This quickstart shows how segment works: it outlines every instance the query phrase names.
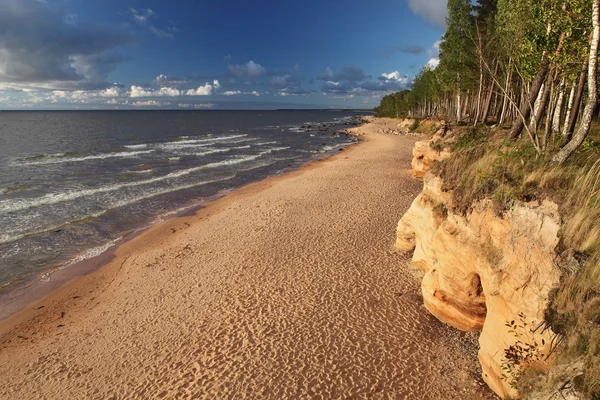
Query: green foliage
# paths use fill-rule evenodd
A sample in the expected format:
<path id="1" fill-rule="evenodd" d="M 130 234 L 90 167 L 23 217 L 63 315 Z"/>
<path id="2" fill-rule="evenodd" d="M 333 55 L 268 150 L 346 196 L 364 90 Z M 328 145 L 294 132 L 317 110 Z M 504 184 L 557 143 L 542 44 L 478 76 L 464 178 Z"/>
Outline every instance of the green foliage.
<path id="1" fill-rule="evenodd" d="M 416 118 L 409 128 L 410 131 L 413 132 L 417 130 L 419 127 L 420 123 L 421 122 L 417 119 Z"/>
<path id="2" fill-rule="evenodd" d="M 505 349 L 504 356 L 504 360 L 501 366 L 503 372 L 502 377 L 509 385 L 515 389 L 519 389 L 519 380 L 525 368 L 540 362 L 545 358 L 541 348 L 546 344 L 543 338 L 539 344 L 535 336 L 535 321 L 528 323 L 524 314 L 519 312 L 519 320 L 506 322 L 504 325 L 510 328 L 509 332 L 514 336 L 515 340 L 514 344 Z"/>

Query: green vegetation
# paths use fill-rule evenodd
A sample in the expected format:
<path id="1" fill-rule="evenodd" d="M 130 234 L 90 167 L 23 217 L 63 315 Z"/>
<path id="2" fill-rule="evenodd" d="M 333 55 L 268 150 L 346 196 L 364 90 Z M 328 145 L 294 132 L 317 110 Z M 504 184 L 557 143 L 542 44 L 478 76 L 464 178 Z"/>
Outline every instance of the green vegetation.
<path id="1" fill-rule="evenodd" d="M 498 214 L 502 214 L 516 202 L 542 201 L 549 198 L 559 204 L 563 224 L 556 262 L 564 269 L 561 286 L 556 289 L 546 315 L 547 325 L 559 335 L 555 347 L 554 366 L 578 360 L 583 362 L 582 374 L 571 383 L 589 398 L 600 398 L 600 222 L 600 129 L 597 80 L 598 44 L 600 37 L 600 0 L 478 0 L 474 6 L 470 0 L 448 0 L 448 27 L 440 46 L 440 62 L 436 69 L 425 67 L 415 79 L 412 89 L 385 96 L 376 111 L 378 116 L 451 120 L 453 134 L 432 144 L 435 149 L 452 148 L 453 156 L 433 168 L 444 180 L 445 190 L 452 191 L 452 211 L 467 214 L 475 201 L 491 198 Z M 542 371 L 519 370 L 515 385 L 520 388 L 535 387 Z M 513 364 L 506 366 L 513 372 L 517 367 L 515 355 Z"/>

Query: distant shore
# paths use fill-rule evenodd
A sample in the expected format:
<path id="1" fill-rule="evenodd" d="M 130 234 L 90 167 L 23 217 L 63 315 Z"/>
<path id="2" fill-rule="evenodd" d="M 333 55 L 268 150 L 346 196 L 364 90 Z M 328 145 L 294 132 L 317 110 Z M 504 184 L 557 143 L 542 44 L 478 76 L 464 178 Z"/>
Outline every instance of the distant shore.
<path id="1" fill-rule="evenodd" d="M 118 247 L 101 269 L 73 281 L 0 324 L 0 394 L 17 398 L 141 398 L 182 396 L 188 398 L 296 398 L 321 396 L 328 398 L 371 396 L 417 398 L 486 398 L 490 395 L 478 379 L 475 337 L 444 326 L 423 310 L 418 282 L 409 264 L 409 256 L 392 251 L 396 224 L 421 188 L 421 183 L 412 179 L 409 170 L 414 138 L 377 134 L 381 121 L 355 128 L 366 140 L 324 160 L 312 162 L 295 171 L 249 185 L 208 204 L 193 215 L 180 216 L 154 226 Z"/>

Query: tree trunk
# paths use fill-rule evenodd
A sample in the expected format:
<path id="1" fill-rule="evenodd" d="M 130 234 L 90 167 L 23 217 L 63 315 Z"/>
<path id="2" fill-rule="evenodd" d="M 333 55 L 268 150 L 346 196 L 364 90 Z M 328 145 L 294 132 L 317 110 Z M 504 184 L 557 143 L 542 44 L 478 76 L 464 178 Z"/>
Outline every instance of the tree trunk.
<path id="1" fill-rule="evenodd" d="M 509 138 L 513 140 L 517 139 L 520 135 L 530 115 L 543 83 L 545 80 L 548 73 L 550 61 L 547 55 L 542 62 L 538 71 L 536 78 L 531 86 L 528 98 L 523 101 L 520 108 L 520 113 L 523 117 L 517 118 L 514 122 L 509 134 Z"/>
<path id="2" fill-rule="evenodd" d="M 583 142 L 589 133 L 592 119 L 597 103 L 597 87 L 596 78 L 598 58 L 598 45 L 600 38 L 600 0 L 594 0 L 592 17 L 593 21 L 593 33 L 590 48 L 588 71 L 588 101 L 585 107 L 581 123 L 577 131 L 572 140 L 568 143 L 553 157 L 552 161 L 562 164 L 570 157 Z"/>
<path id="3" fill-rule="evenodd" d="M 578 118 L 579 112 L 581 106 L 586 80 L 588 65 L 589 61 L 587 59 L 583 65 L 582 70 L 580 74 L 577 91 L 573 105 L 573 108 L 569 119 L 566 124 L 568 124 L 564 133 L 565 139 L 565 144 L 571 140 L 574 130 L 575 125 Z"/>
<path id="4" fill-rule="evenodd" d="M 538 128 L 538 116 L 540 113 L 540 109 L 544 95 L 548 86 L 545 82 L 540 89 L 540 91 L 534 104 L 531 121 L 529 127 L 532 132 L 537 132 Z"/>
<path id="5" fill-rule="evenodd" d="M 565 92 L 565 78 L 562 78 L 559 90 L 559 95 L 555 109 L 553 121 L 552 126 L 552 133 L 560 132 L 560 125 L 564 100 Z"/>
<path id="6" fill-rule="evenodd" d="M 550 139 L 552 131 L 552 125 L 553 113 L 555 109 L 555 105 L 557 101 L 557 96 L 555 93 L 555 82 L 556 80 L 555 77 L 553 78 L 550 96 L 550 103 L 546 114 L 545 127 L 543 145 L 544 152 Z"/>
<path id="7" fill-rule="evenodd" d="M 483 112 L 482 119 L 484 125 L 487 121 L 489 114 L 493 96 L 494 92 L 494 83 L 493 78 L 490 83 L 490 86 L 487 98 L 485 103 Z M 495 67 L 494 76 L 496 76 L 498 72 L 499 66 L 499 61 L 497 61 Z"/>
<path id="8" fill-rule="evenodd" d="M 479 122 L 479 118 L 481 110 L 481 103 L 484 83 L 483 80 L 484 76 L 483 71 L 483 64 L 480 55 L 479 70 L 480 68 L 479 86 L 477 98 L 477 103 L 474 121 L 474 125 L 475 125 Z M 481 36 L 480 38 L 480 47 L 481 45 Z"/>
<path id="9" fill-rule="evenodd" d="M 529 98 L 521 105 L 520 110 L 521 118 L 517 118 L 514 122 L 508 137 L 512 140 L 518 139 L 529 117 L 542 85 L 545 81 L 550 67 L 550 59 L 546 53 L 543 58 L 536 77 L 529 92 Z M 559 55 L 562 49 L 566 36 L 566 32 L 563 32 L 560 37 L 558 45 L 554 55 Z"/>
<path id="10" fill-rule="evenodd" d="M 555 73 L 551 72 L 549 75 L 549 79 L 553 82 L 547 82 L 542 95 L 534 118 L 536 130 L 534 132 L 540 127 L 540 123 L 542 119 L 547 106 L 550 94 L 554 87 Z M 550 111 L 548 109 L 548 114 Z"/>
<path id="11" fill-rule="evenodd" d="M 508 109 L 508 101 L 510 93 L 510 84 L 512 77 L 512 58 L 509 59 L 508 67 L 506 83 L 505 87 L 504 96 L 502 107 L 502 112 L 499 123 L 499 126 L 502 126 L 505 120 L 507 114 L 509 110 Z"/>
<path id="12" fill-rule="evenodd" d="M 562 134 L 564 136 L 566 135 L 568 128 L 568 121 L 570 120 L 570 116 L 573 108 L 573 104 L 575 95 L 576 83 L 574 80 L 570 91 L 569 100 L 567 105 L 567 109 L 563 127 Z"/>

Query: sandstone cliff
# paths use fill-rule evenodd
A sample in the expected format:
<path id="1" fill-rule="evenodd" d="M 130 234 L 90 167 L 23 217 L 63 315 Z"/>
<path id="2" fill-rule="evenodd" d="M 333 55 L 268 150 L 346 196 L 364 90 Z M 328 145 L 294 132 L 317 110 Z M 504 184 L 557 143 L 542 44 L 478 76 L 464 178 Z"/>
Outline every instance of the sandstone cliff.
<path id="1" fill-rule="evenodd" d="M 506 361 L 505 351 L 514 345 L 525 347 L 529 344 L 538 343 L 532 351 L 531 362 L 545 363 L 552 332 L 535 327 L 543 320 L 550 290 L 558 284 L 561 275 L 554 261 L 560 223 L 557 205 L 548 201 L 517 204 L 501 216 L 496 214 L 489 200 L 476 203 L 466 216 L 452 213 L 451 193 L 442 191 L 442 180 L 427 171 L 434 162 L 449 156 L 431 149 L 428 142 L 419 142 L 415 148 L 413 164 L 415 176 L 424 176 L 424 189 L 398 224 L 396 248 L 405 251 L 414 250 L 413 265 L 423 272 L 422 291 L 425 307 L 441 321 L 464 331 L 481 330 L 479 358 L 482 366 L 484 380 L 501 397 L 518 396 L 511 384 L 510 376 L 503 378 Z"/>

